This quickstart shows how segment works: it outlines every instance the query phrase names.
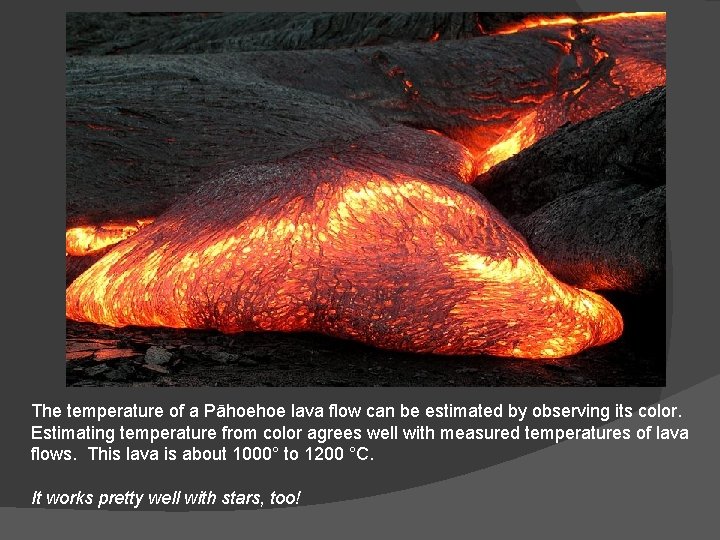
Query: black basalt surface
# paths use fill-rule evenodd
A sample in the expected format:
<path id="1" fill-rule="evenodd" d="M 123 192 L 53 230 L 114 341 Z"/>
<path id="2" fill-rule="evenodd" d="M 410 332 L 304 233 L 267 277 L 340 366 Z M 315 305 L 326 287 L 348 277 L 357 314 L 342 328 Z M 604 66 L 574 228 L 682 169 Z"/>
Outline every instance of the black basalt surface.
<path id="1" fill-rule="evenodd" d="M 666 236 L 665 213 L 665 101 L 666 91 L 663 87 L 580 124 L 568 125 L 478 177 L 474 184 L 510 221 L 526 238 L 539 260 L 563 281 L 584 288 L 618 290 L 636 294 L 657 293 L 665 288 L 665 254 Z"/>

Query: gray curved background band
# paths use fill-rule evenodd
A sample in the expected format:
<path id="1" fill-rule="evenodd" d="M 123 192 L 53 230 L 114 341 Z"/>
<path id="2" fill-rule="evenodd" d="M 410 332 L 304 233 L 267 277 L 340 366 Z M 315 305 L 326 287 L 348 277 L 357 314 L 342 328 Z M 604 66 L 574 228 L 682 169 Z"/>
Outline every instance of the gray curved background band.
<path id="1" fill-rule="evenodd" d="M 681 406 L 688 415 L 685 424 L 693 434 L 692 445 L 676 442 L 664 445 L 635 441 L 621 445 L 575 442 L 564 443 L 491 468 L 419 488 L 359 500 L 306 507 L 255 512 L 195 512 L 187 513 L 2 510 L 1 517 L 34 537 L 59 531 L 102 535 L 106 538 L 125 538 L 130 531 L 151 531 L 176 538 L 194 538 L 205 535 L 243 537 L 284 537 L 293 535 L 335 538 L 398 537 L 402 538 L 475 537 L 519 537 L 528 535 L 555 538 L 613 538 L 633 535 L 685 538 L 692 529 L 702 538 L 710 534 L 711 517 L 716 511 L 717 467 L 708 471 L 703 466 L 716 461 L 719 440 L 715 425 L 715 408 L 706 406 L 716 400 L 720 387 L 719 376 L 669 398 L 664 404 Z M 612 427 L 644 428 L 646 421 L 613 422 Z"/>
<path id="2" fill-rule="evenodd" d="M 570 2 L 508 2 L 481 6 L 487 10 L 568 10 L 668 10 L 668 158 L 669 286 L 668 311 L 670 315 L 666 389 L 324 389 L 191 389 L 75 390 L 64 388 L 64 365 L 56 360 L 64 344 L 61 232 L 64 228 L 64 14 L 61 10 L 97 9 L 94 5 L 69 4 L 44 13 L 8 13 L 7 79 L 3 91 L 7 107 L 5 128 L 12 134 L 6 159 L 6 262 L 4 266 L 5 306 L 11 322 L 5 322 L 5 390 L 2 396 L 3 432 L 1 505 L 27 506 L 34 489 L 56 485 L 72 491 L 74 478 L 88 478 L 108 487 L 117 482 L 146 482 L 162 489 L 180 489 L 205 472 L 187 469 L 187 478 L 159 467 L 135 471 L 139 479 L 111 475 L 104 466 L 55 468 L 34 464 L 28 459 L 31 403 L 193 401 L 250 403 L 258 401 L 416 402 L 602 402 L 650 403 L 666 397 L 684 409 L 683 424 L 692 430 L 688 442 L 565 443 L 547 448 L 502 449 L 461 446 L 418 452 L 390 451 L 372 473 L 338 478 L 332 470 L 301 471 L 303 486 L 322 492 L 324 484 L 347 488 L 341 502 L 267 511 L 166 513 L 154 512 L 102 512 L 8 508 L 1 511 L 5 530 L 24 531 L 30 536 L 53 535 L 124 537 L 131 531 L 186 537 L 299 533 L 303 530 L 354 537 L 389 533 L 424 537 L 455 532 L 477 535 L 503 533 L 566 536 L 635 532 L 663 536 L 710 524 L 713 498 L 708 492 L 718 478 L 716 422 L 720 366 L 716 358 L 717 295 L 714 232 L 717 137 L 716 72 L 708 63 L 715 49 L 720 2 L 702 2 L 671 6 L 669 2 L 576 3 Z M 416 2 L 394 7 L 398 10 L 472 10 L 480 7 L 468 2 L 426 6 Z M 286 6 L 264 3 L 260 9 L 338 10 L 331 5 Z M 127 3 L 108 6 L 120 10 L 150 10 L 148 3 Z M 225 477 L 251 478 L 253 471 L 222 471 Z M 343 9 L 389 9 L 389 5 L 364 4 Z M 295 485 L 290 471 L 274 471 L 272 475 L 286 474 L 286 486 Z M 235 6 L 203 5 L 204 9 L 231 9 Z M 385 478 L 386 484 L 378 490 L 377 478 Z M 194 9 L 180 2 L 173 9 Z"/>

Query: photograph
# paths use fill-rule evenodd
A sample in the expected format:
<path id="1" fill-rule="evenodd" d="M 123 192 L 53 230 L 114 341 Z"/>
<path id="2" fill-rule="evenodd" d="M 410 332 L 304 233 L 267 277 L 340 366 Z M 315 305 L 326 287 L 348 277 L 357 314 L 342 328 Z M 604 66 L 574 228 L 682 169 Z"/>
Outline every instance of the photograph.
<path id="1" fill-rule="evenodd" d="M 450 387 L 545 386 L 662 387 L 666 384 L 668 273 L 666 269 L 666 20 L 665 12 L 580 13 L 470 12 L 326 12 L 170 13 L 68 12 L 65 17 L 66 293 L 66 386 L 139 387 Z"/>

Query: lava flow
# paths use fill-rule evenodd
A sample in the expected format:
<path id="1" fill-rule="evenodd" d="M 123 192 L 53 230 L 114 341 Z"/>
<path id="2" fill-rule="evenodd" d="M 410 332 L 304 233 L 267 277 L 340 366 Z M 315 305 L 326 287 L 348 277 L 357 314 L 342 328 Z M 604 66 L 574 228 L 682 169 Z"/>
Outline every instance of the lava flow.
<path id="1" fill-rule="evenodd" d="M 174 205 L 151 225 L 94 231 L 90 241 L 83 230 L 67 236 L 67 253 L 84 254 L 109 245 L 111 236 L 119 242 L 70 285 L 65 296 L 68 318 L 117 326 L 130 325 L 217 329 L 226 332 L 263 330 L 314 331 L 394 350 L 448 354 L 487 354 L 528 358 L 565 356 L 618 338 L 624 326 L 619 312 L 599 295 L 558 282 L 535 258 L 525 241 L 475 189 L 464 184 L 569 122 L 584 121 L 665 83 L 665 14 L 647 13 L 530 20 L 494 33 L 519 35 L 509 38 L 524 50 L 541 51 L 542 64 L 528 77 L 521 76 L 512 63 L 487 70 L 481 59 L 500 55 L 497 43 L 503 35 L 480 37 L 494 47 L 478 48 L 478 77 L 489 77 L 467 96 L 473 107 L 444 107 L 442 84 L 435 84 L 435 101 L 425 97 L 426 80 L 389 66 L 390 85 L 402 73 L 403 110 L 423 112 L 422 118 L 451 118 L 445 125 L 417 122 L 431 132 L 395 127 L 346 144 L 296 154 L 278 162 L 244 167 L 229 172 Z"/>
<path id="2" fill-rule="evenodd" d="M 530 94 L 507 100 L 507 114 L 511 113 L 517 104 L 522 103 L 526 111 L 490 146 L 476 143 L 476 139 L 484 140 L 485 127 L 479 128 L 481 137 L 471 132 L 454 137 L 471 149 L 475 158 L 475 167 L 481 174 L 569 122 L 574 123 L 591 118 L 664 84 L 666 80 L 665 57 L 665 13 L 616 13 L 575 19 L 567 16 L 530 19 L 496 30 L 494 34 L 515 34 L 536 35 L 557 48 L 559 61 L 554 71 L 554 91 L 537 94 Z"/>
<path id="3" fill-rule="evenodd" d="M 445 155 L 435 151 L 439 137 L 408 128 L 393 128 L 340 148 L 317 149 L 279 162 L 236 169 L 203 186 L 195 195 L 180 202 L 136 235 L 119 244 L 70 285 L 65 299 L 68 318 L 117 326 L 131 325 L 218 329 L 224 332 L 265 330 L 318 332 L 394 350 L 448 354 L 485 354 L 531 358 L 565 356 L 615 339 L 622 333 L 622 318 L 614 307 L 598 295 L 560 283 L 537 262 L 524 240 L 475 189 L 462 183 L 458 169 L 448 168 Z"/>
<path id="4" fill-rule="evenodd" d="M 66 230 L 66 255 L 77 256 L 84 256 L 99 252 L 107 247 L 118 243 L 137 233 L 140 228 L 152 222 L 152 219 L 147 218 L 145 219 L 137 220 L 133 223 L 127 224 L 107 224 L 99 226 L 83 226 L 71 228 Z"/>
<path id="5" fill-rule="evenodd" d="M 568 15 L 530 17 L 518 22 L 507 25 L 493 31 L 492 34 L 511 34 L 530 29 L 541 27 L 564 26 L 582 24 L 589 24 L 608 21 L 619 21 L 631 19 L 644 19 L 658 17 L 664 20 L 666 16 L 666 12 L 619 12 L 590 16 L 586 16 L 572 17 Z"/>

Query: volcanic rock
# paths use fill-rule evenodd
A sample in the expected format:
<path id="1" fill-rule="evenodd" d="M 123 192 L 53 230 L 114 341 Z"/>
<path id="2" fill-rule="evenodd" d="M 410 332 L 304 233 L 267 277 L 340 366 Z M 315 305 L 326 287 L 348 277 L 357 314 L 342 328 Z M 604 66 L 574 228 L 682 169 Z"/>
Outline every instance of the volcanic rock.
<path id="1" fill-rule="evenodd" d="M 155 364 L 143 364 L 143 367 L 151 371 L 162 374 L 168 374 L 169 370 L 165 367 L 161 365 Z"/>
<path id="2" fill-rule="evenodd" d="M 151 346 L 147 351 L 144 358 L 145 362 L 148 366 L 161 366 L 169 363 L 173 356 L 171 352 L 161 347 Z"/>
<path id="3" fill-rule="evenodd" d="M 94 354 L 93 351 L 66 351 L 66 361 L 81 360 L 85 360 L 93 358 Z"/>
<path id="4" fill-rule="evenodd" d="M 584 118 L 603 107 L 622 102 L 664 81 L 664 19 L 653 18 L 625 24 L 603 23 L 592 28 L 603 49 L 595 50 L 595 40 L 570 37 L 568 26 L 455 41 L 396 43 L 372 47 L 286 51 L 271 50 L 231 54 L 88 56 L 70 56 L 66 58 L 67 225 L 99 224 L 111 219 L 132 219 L 156 216 L 222 170 L 236 166 L 269 162 L 333 139 L 351 139 L 392 123 L 436 131 L 462 143 L 478 156 L 546 100 L 559 93 L 573 99 L 543 121 L 543 134 L 566 119 Z M 454 17 L 419 14 L 404 29 L 403 14 L 387 18 L 409 36 L 421 35 L 431 19 L 446 28 L 465 26 Z M 132 17 L 95 15 L 124 35 L 134 25 Z M 208 29 L 230 19 L 183 16 Z M 160 52 L 163 18 L 156 18 L 158 32 L 145 38 L 160 40 L 147 51 Z M 649 77 L 627 80 L 627 66 L 640 66 Z M 337 13 L 338 33 L 355 19 Z M 183 35 L 190 30 L 179 23 L 174 31 Z M 68 33 L 72 36 L 73 18 L 68 18 Z M 323 23 L 310 23 L 316 34 Z M 295 23 L 290 23 L 285 32 L 291 34 Z"/>
<path id="5" fill-rule="evenodd" d="M 109 371 L 111 369 L 107 365 L 103 364 L 87 367 L 84 372 L 91 377 L 95 377 L 103 374 Z"/>
<path id="6" fill-rule="evenodd" d="M 657 292 L 665 287 L 665 91 L 663 87 L 586 122 L 567 126 L 477 178 L 474 184 L 510 221 L 526 238 L 535 255 L 555 276 L 568 283 L 587 289 L 616 290 L 639 294 Z"/>
<path id="7" fill-rule="evenodd" d="M 109 349 L 104 349 L 96 351 L 93 358 L 97 361 L 106 361 L 115 360 L 123 358 L 132 358 L 140 355 L 135 350 L 131 349 L 115 348 Z"/>
<path id="8" fill-rule="evenodd" d="M 507 24 L 535 15 L 521 12 L 493 13 L 452 12 L 448 13 L 414 12 L 406 13 L 360 12 L 288 13 L 255 12 L 251 13 L 194 13 L 174 14 L 152 13 L 67 13 L 67 54 L 157 54 L 238 52 L 243 51 L 315 49 L 389 44 L 399 42 L 462 39 L 478 36 Z"/>
<path id="9" fill-rule="evenodd" d="M 216 362 L 221 363 L 230 363 L 237 362 L 239 355 L 222 351 L 218 351 L 211 354 L 211 359 Z"/>

